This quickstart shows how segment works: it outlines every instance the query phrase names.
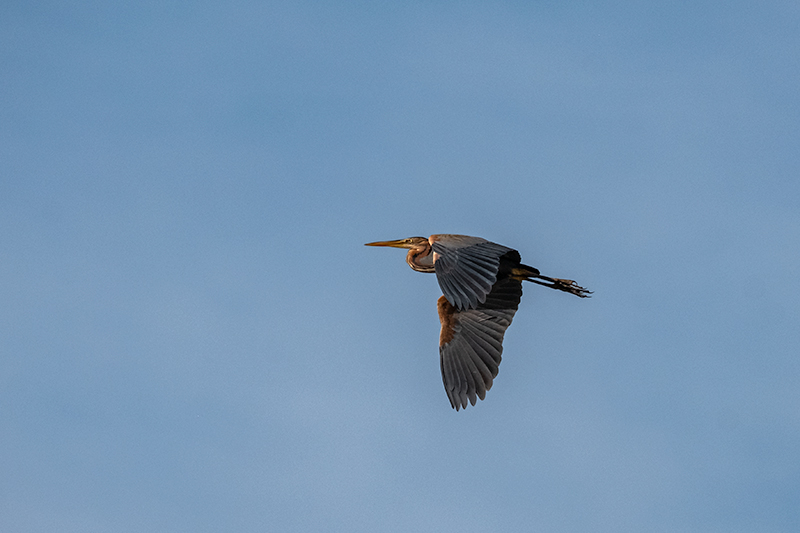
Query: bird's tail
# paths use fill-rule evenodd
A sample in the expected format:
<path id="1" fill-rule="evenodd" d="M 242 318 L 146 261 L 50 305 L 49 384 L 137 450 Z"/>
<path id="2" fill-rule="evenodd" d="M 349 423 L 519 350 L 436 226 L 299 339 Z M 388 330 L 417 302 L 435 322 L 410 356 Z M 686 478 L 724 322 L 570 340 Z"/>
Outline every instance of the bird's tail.
<path id="1" fill-rule="evenodd" d="M 541 275 L 538 269 L 522 264 L 512 269 L 511 274 L 515 279 L 530 281 L 540 285 L 572 294 L 582 298 L 590 297 L 592 292 L 578 285 L 572 280 L 553 278 Z"/>

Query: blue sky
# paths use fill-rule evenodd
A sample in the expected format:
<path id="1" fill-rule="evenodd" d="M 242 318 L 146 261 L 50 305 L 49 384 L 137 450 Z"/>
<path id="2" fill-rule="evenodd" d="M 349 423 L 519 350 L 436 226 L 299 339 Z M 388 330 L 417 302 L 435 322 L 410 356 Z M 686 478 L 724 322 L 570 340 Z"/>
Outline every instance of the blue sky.
<path id="1" fill-rule="evenodd" d="M 14 532 L 378 531 L 547 531 L 779 532 L 800 530 L 800 149 L 800 10 L 795 2 L 668 3 L 510 2 L 231 2 L 6 2 L 0 10 L 0 336 L 0 530 Z M 458 413 L 451 410 L 439 377 L 436 277 L 411 272 L 398 250 L 366 248 L 362 243 L 432 233 L 473 234 L 519 249 L 525 262 L 552 276 L 573 278 L 596 293 L 586 301 L 529 284 L 507 337 L 500 373 L 485 401 Z"/>

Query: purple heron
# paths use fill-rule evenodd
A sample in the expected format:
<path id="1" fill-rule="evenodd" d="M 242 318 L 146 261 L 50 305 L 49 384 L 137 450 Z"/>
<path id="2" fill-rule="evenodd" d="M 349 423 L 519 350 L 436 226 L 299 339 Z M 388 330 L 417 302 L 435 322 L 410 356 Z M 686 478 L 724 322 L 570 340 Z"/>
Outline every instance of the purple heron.
<path id="1" fill-rule="evenodd" d="M 366 246 L 383 246 L 409 249 L 406 260 L 413 271 L 435 273 L 443 294 L 438 301 L 438 310 L 441 326 L 439 352 L 443 383 L 451 405 L 457 411 L 470 403 L 474 406 L 477 398 L 484 399 L 498 373 L 504 335 L 516 312 L 522 295 L 522 281 L 528 281 L 585 298 L 592 293 L 570 280 L 548 277 L 541 274 L 538 269 L 522 264 L 520 255 L 516 250 L 476 237 L 440 233 L 429 238 L 413 237 L 398 240 L 367 243 Z"/>

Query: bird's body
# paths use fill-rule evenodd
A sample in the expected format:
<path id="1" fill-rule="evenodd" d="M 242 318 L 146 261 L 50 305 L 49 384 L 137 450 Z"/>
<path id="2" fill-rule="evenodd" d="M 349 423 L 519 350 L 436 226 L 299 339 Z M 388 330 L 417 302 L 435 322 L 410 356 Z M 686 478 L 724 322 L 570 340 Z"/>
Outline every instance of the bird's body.
<path id="1" fill-rule="evenodd" d="M 571 281 L 541 275 L 538 269 L 522 264 L 518 251 L 480 238 L 461 235 L 442 234 L 429 237 L 414 237 L 393 241 L 382 241 L 366 244 L 370 246 L 386 246 L 410 249 L 405 260 L 414 271 L 436 273 L 443 296 L 438 299 L 438 311 L 441 324 L 440 343 L 440 362 L 444 385 L 452 407 L 457 410 L 484 398 L 498 372 L 501 359 L 503 337 L 518 307 L 522 293 L 522 281 L 528 281 L 583 297 L 588 297 L 590 292 Z"/>

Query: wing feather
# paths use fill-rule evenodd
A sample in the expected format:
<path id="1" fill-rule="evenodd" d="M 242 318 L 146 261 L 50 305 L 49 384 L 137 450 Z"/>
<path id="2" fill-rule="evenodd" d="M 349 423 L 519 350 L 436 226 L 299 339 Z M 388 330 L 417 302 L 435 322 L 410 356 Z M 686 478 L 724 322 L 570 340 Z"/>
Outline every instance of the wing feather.
<path id="1" fill-rule="evenodd" d="M 458 400 L 458 402 L 462 407 L 466 407 L 467 379 L 462 363 L 462 358 L 452 358 L 452 364 L 455 370 L 455 377 L 457 381 L 454 383 L 453 392 Z M 462 345 L 461 350 L 463 351 L 464 347 Z M 457 343 L 461 345 L 461 342 Z"/>
<path id="2" fill-rule="evenodd" d="M 446 383 L 455 383 L 459 381 L 453 365 L 454 362 L 452 357 L 444 358 L 446 357 L 440 357 L 440 362 L 443 379 Z M 451 406 L 455 407 L 456 403 L 456 391 L 452 388 L 445 387 L 448 398 L 450 400 Z"/>
<path id="3" fill-rule="evenodd" d="M 434 266 L 440 286 L 444 295 L 451 304 L 460 310 L 477 307 L 484 302 L 498 278 L 501 257 L 511 252 L 517 254 L 514 250 L 481 238 L 458 235 L 434 235 L 430 238 L 434 255 Z"/>
<path id="4" fill-rule="evenodd" d="M 448 305 L 445 297 L 441 298 L 439 306 L 442 329 L 440 352 L 440 362 L 444 386 L 452 407 L 458 410 L 470 404 L 475 405 L 477 398 L 484 399 L 486 392 L 491 389 L 494 377 L 498 374 L 503 349 L 502 344 L 505 332 L 510 325 L 517 309 L 522 293 L 521 280 L 506 278 L 498 282 L 479 307 L 474 309 L 459 310 L 452 304 Z"/>

